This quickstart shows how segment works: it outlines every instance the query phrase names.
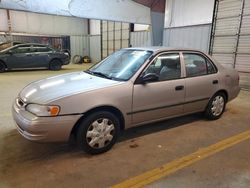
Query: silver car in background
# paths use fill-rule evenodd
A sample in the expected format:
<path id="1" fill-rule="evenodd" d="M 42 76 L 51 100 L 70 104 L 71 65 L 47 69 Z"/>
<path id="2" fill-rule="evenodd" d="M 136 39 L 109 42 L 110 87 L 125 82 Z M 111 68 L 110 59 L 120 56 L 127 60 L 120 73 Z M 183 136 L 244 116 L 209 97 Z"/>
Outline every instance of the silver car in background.
<path id="1" fill-rule="evenodd" d="M 239 76 L 237 71 L 233 69 L 224 67 L 217 63 L 209 56 L 197 50 L 181 49 L 172 49 L 161 47 L 153 47 L 149 48 L 132 48 L 122 49 L 114 53 L 87 71 L 75 72 L 52 77 L 37 81 L 32 83 L 27 86 L 20 92 L 13 105 L 13 116 L 20 134 L 29 140 L 40 142 L 46 142 L 65 141 L 69 140 L 70 136 L 74 135 L 80 147 L 88 153 L 95 154 L 104 152 L 110 149 L 116 141 L 120 131 L 131 127 L 163 120 L 170 118 L 198 112 L 204 112 L 207 118 L 212 120 L 217 119 L 223 114 L 226 103 L 235 98 L 238 94 L 240 90 L 239 85 Z"/>

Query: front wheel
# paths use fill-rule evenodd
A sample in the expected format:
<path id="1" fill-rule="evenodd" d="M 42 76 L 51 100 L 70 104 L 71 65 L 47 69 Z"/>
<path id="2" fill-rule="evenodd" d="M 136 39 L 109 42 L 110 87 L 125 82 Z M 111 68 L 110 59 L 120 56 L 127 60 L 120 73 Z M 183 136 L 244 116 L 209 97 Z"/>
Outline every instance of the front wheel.
<path id="1" fill-rule="evenodd" d="M 226 103 L 226 98 L 224 94 L 220 92 L 220 93 L 215 94 L 210 100 L 207 107 L 205 111 L 205 114 L 208 119 L 213 120 L 220 118 L 220 117 L 223 113 L 225 109 Z"/>
<path id="2" fill-rule="evenodd" d="M 57 71 L 61 69 L 62 64 L 60 60 L 56 59 L 55 59 L 51 61 L 49 65 L 49 69 L 55 71 Z"/>
<path id="3" fill-rule="evenodd" d="M 112 148 L 116 141 L 120 130 L 120 125 L 119 120 L 113 113 L 106 111 L 99 111 L 101 112 L 96 112 L 91 114 L 88 116 L 81 122 L 77 132 L 77 142 L 80 147 L 87 153 L 92 154 L 97 154 L 105 152 Z"/>

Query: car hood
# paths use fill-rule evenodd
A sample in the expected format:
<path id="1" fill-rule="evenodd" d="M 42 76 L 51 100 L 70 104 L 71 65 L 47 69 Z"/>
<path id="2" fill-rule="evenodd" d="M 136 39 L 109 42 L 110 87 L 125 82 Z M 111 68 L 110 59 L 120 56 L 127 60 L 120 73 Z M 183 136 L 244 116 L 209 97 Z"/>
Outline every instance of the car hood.
<path id="1" fill-rule="evenodd" d="M 72 95 L 79 93 L 91 91 L 96 89 L 100 89 L 116 85 L 123 83 L 121 82 L 112 80 L 91 75 L 84 72 L 73 72 L 75 73 L 70 73 L 57 76 L 51 77 L 34 82 L 28 85 L 20 92 L 19 97 L 26 103 L 31 103 L 46 104 L 51 102 L 57 99 Z"/>

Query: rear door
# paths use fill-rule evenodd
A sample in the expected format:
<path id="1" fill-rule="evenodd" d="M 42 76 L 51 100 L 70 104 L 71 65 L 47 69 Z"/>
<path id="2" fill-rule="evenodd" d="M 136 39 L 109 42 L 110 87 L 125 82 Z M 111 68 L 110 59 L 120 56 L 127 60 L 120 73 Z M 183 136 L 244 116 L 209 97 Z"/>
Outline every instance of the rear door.
<path id="1" fill-rule="evenodd" d="M 148 74 L 156 74 L 160 79 L 157 81 L 152 82 L 143 84 L 139 83 L 134 85 L 133 96 L 132 113 L 132 120 L 133 124 L 138 124 L 157 120 L 164 119 L 168 117 L 179 115 L 183 113 L 183 106 L 185 91 L 185 80 L 181 78 L 183 77 L 181 67 L 180 56 L 179 52 L 175 52 L 171 53 L 162 53 L 155 58 L 152 62 L 143 72 L 141 76 Z M 165 74 L 162 70 L 167 65 L 166 61 L 172 61 L 172 66 L 173 70 L 169 74 Z"/>
<path id="2" fill-rule="evenodd" d="M 52 53 L 52 49 L 48 48 L 50 47 L 39 45 L 34 45 L 33 48 L 33 58 L 34 66 L 37 67 L 48 67 L 49 65 L 50 58 L 49 57 L 50 53 Z"/>
<path id="3" fill-rule="evenodd" d="M 215 66 L 207 57 L 200 53 L 192 52 L 183 52 L 182 54 L 182 58 L 184 62 L 185 66 L 186 84 L 185 82 L 186 87 L 185 100 L 184 109 L 184 113 L 188 113 L 202 111 L 204 110 L 209 100 L 209 99 L 218 89 L 219 82 L 218 77 L 217 71 Z"/>

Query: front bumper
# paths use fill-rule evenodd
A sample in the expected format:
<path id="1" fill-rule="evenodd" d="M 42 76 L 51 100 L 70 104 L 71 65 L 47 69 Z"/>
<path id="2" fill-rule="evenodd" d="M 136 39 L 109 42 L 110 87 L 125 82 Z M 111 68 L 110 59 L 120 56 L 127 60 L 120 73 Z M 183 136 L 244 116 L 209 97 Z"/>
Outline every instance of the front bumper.
<path id="1" fill-rule="evenodd" d="M 63 65 L 68 65 L 70 62 L 70 58 L 68 57 L 66 58 L 61 59 L 63 63 Z"/>
<path id="2" fill-rule="evenodd" d="M 73 127 L 78 120 L 82 115 L 69 115 L 65 116 L 47 117 L 38 117 L 27 111 L 24 108 L 20 107 L 15 103 L 13 105 L 12 112 L 14 120 L 15 120 L 18 132 L 24 137 L 29 140 L 39 142 L 64 142 L 69 140 L 70 134 Z"/>

